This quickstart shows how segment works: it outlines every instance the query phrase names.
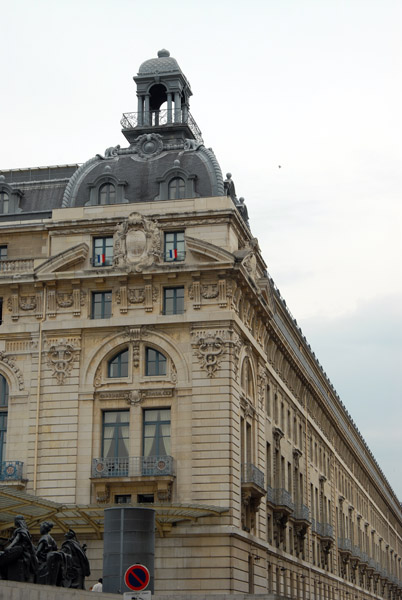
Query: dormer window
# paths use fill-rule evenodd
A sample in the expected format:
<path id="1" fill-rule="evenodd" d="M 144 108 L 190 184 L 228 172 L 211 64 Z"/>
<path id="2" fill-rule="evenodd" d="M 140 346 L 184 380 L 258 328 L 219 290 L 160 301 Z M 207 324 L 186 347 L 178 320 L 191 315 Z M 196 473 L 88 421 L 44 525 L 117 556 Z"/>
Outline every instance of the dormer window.
<path id="1" fill-rule="evenodd" d="M 186 170 L 180 167 L 180 161 L 175 159 L 173 168 L 166 171 L 164 175 L 156 180 L 159 185 L 159 194 L 155 197 L 155 201 L 176 200 L 186 198 L 194 198 L 199 196 L 195 191 L 195 185 L 196 175 L 190 173 Z"/>
<path id="2" fill-rule="evenodd" d="M 125 188 L 128 182 L 117 179 L 110 171 L 110 166 L 107 165 L 108 170 L 104 173 L 97 177 L 95 181 L 89 185 L 89 200 L 84 206 L 91 206 L 95 205 L 102 206 L 124 203 L 128 203 L 128 201 L 125 197 Z"/>
<path id="3" fill-rule="evenodd" d="M 7 214 L 9 213 L 9 203 L 10 205 L 9 199 L 9 195 L 6 191 L 1 191 L 0 194 L 0 213 Z"/>
<path id="4" fill-rule="evenodd" d="M 0 214 L 6 215 L 13 214 L 21 212 L 21 208 L 19 206 L 20 201 L 23 195 L 21 191 L 12 187 L 6 183 L 4 175 L 0 175 Z"/>
<path id="5" fill-rule="evenodd" d="M 185 198 L 186 186 L 184 179 L 180 177 L 175 177 L 169 182 L 168 191 L 168 198 L 172 200 Z"/>
<path id="6" fill-rule="evenodd" d="M 113 184 L 108 182 L 100 186 L 98 193 L 98 204 L 103 205 L 116 204 L 116 189 Z"/>

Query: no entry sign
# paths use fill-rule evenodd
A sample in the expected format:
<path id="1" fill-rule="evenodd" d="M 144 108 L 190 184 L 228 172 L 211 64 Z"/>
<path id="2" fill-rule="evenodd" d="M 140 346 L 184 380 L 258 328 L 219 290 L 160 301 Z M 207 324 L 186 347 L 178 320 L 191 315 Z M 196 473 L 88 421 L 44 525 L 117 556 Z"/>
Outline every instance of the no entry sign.
<path id="1" fill-rule="evenodd" d="M 130 589 L 135 591 L 139 591 L 143 590 L 148 586 L 150 579 L 150 574 L 148 569 L 144 565 L 138 564 L 134 564 L 128 568 L 125 574 L 124 579 L 126 586 Z"/>

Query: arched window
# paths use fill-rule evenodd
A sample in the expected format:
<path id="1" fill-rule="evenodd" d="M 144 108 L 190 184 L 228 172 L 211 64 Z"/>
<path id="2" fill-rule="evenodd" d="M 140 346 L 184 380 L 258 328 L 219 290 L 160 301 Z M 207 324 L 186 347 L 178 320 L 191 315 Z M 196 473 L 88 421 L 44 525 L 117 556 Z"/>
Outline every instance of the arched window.
<path id="1" fill-rule="evenodd" d="M 113 357 L 108 363 L 108 377 L 111 378 L 128 377 L 128 349 L 125 349 Z"/>
<path id="2" fill-rule="evenodd" d="M 184 179 L 180 177 L 175 177 L 169 182 L 168 191 L 168 199 L 181 199 L 185 197 L 185 193 L 186 187 Z"/>
<path id="3" fill-rule="evenodd" d="M 99 189 L 98 196 L 98 205 L 107 205 L 116 203 L 116 190 L 114 185 L 108 182 L 103 184 Z"/>
<path id="4" fill-rule="evenodd" d="M 161 376 L 166 375 L 166 370 L 167 360 L 165 356 L 160 352 L 152 348 L 146 348 L 146 367 L 145 371 L 147 376 Z"/>
<path id="5" fill-rule="evenodd" d="M 9 213 L 9 209 L 10 205 L 9 200 L 9 195 L 6 191 L 1 191 L 0 194 L 0 213 L 7 214 Z"/>
<path id="6" fill-rule="evenodd" d="M 7 424 L 8 392 L 8 384 L 6 380 L 3 375 L 0 375 L 0 464 L 4 460 L 6 441 L 7 428 Z"/>

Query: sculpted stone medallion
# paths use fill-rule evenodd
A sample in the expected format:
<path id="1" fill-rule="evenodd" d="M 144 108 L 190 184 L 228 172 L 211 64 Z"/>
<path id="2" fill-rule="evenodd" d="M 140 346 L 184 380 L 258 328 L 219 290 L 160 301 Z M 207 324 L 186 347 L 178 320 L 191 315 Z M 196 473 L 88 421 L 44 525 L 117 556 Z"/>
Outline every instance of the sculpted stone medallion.
<path id="1" fill-rule="evenodd" d="M 161 236 L 159 228 L 156 222 L 146 218 L 138 213 L 131 213 L 127 219 L 117 226 L 114 238 L 114 266 L 128 272 L 141 272 L 146 269 L 159 262 L 161 257 Z"/>

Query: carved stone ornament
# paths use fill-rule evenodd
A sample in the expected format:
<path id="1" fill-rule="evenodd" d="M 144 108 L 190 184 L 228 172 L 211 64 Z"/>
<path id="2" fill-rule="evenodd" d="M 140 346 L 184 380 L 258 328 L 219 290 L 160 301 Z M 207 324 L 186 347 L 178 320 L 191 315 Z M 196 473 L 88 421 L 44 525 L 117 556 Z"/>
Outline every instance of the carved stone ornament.
<path id="1" fill-rule="evenodd" d="M 65 379 L 71 371 L 74 362 L 76 358 L 77 350 L 73 345 L 69 343 L 64 339 L 60 339 L 50 345 L 47 355 L 47 361 L 48 365 L 52 370 L 58 384 L 61 385 L 65 382 Z"/>
<path id="2" fill-rule="evenodd" d="M 221 360 L 225 351 L 225 342 L 218 332 L 208 331 L 204 332 L 198 332 L 196 335 L 196 340 L 194 344 L 196 356 L 199 358 L 202 368 L 206 370 L 208 377 L 212 378 L 219 368 Z"/>
<path id="3" fill-rule="evenodd" d="M 130 390 L 128 394 L 127 403 L 130 405 L 134 406 L 140 404 L 143 400 L 145 395 L 143 394 L 145 393 L 140 390 Z"/>
<path id="4" fill-rule="evenodd" d="M 138 213 L 132 213 L 127 219 L 117 226 L 114 237 L 114 266 L 128 272 L 141 272 L 159 262 L 161 258 L 161 235 L 160 230 L 156 222 L 146 218 Z"/>
<path id="5" fill-rule="evenodd" d="M 56 296 L 56 302 L 58 307 L 61 308 L 68 308 L 72 306 L 73 304 L 73 293 L 71 292 L 58 292 Z"/>
<path id="6" fill-rule="evenodd" d="M 249 253 L 245 257 L 242 262 L 242 264 L 248 273 L 252 280 L 256 281 L 257 275 L 257 261 L 255 252 L 254 247 L 255 249 L 255 242 L 247 242 L 246 249 L 250 249 Z"/>
<path id="7" fill-rule="evenodd" d="M 217 284 L 206 284 L 201 286 L 201 296 L 205 299 L 213 299 L 217 297 L 219 292 Z"/>
<path id="8" fill-rule="evenodd" d="M 0 351 L 0 362 L 1 362 L 7 365 L 14 373 L 18 381 L 18 387 L 21 392 L 24 388 L 24 381 L 22 373 L 19 368 L 15 365 L 14 359 L 15 358 L 11 356 L 7 356 L 4 352 Z"/>
<path id="9" fill-rule="evenodd" d="M 28 311 L 35 310 L 37 306 L 37 302 L 36 295 L 32 295 L 30 296 L 20 296 L 19 299 L 19 305 L 20 309 L 24 311 Z"/>
<path id="10" fill-rule="evenodd" d="M 163 150 L 163 139 L 161 135 L 153 133 L 149 134 L 145 134 L 138 137 L 133 148 L 136 153 L 142 158 L 153 158 L 159 155 Z"/>
<path id="11" fill-rule="evenodd" d="M 265 396 L 265 391 L 267 383 L 267 374 L 265 368 L 262 364 L 259 364 L 258 371 L 257 383 L 258 389 L 258 395 L 261 408 L 262 407 L 263 407 Z"/>

